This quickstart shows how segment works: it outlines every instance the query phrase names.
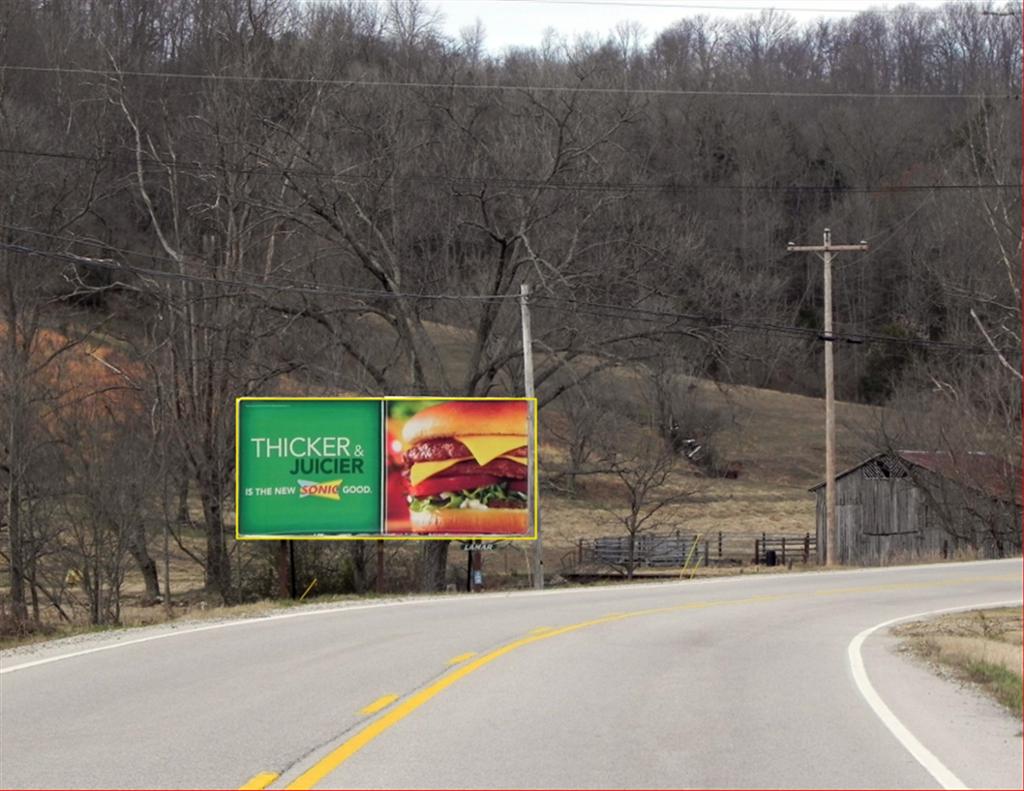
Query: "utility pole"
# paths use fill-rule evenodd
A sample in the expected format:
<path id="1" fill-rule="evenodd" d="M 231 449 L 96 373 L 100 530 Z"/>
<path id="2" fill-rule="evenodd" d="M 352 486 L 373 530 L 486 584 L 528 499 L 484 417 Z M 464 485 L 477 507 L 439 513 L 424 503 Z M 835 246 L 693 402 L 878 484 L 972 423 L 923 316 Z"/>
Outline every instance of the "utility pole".
<path id="1" fill-rule="evenodd" d="M 529 519 L 532 514 L 537 513 L 537 535 L 534 542 L 531 568 L 534 589 L 544 589 L 544 574 L 539 510 L 536 506 L 538 493 L 535 488 L 535 480 L 536 460 L 531 452 L 528 456 L 527 506 Z M 532 341 L 529 307 L 529 297 L 530 289 L 528 284 L 521 283 L 521 309 L 522 341 L 524 361 L 524 391 L 527 398 L 535 398 Z M 528 448 L 535 434 L 533 403 L 528 407 Z"/>
<path id="2" fill-rule="evenodd" d="M 825 342 L 825 394 L 826 428 L 826 525 L 825 560 L 827 566 L 836 566 L 835 455 L 834 376 L 833 345 L 836 339 L 833 332 L 832 279 L 832 258 L 834 253 L 841 252 L 865 251 L 869 248 L 865 241 L 852 245 L 832 245 L 830 229 L 825 228 L 822 246 L 799 246 L 791 242 L 787 245 L 787 252 L 811 252 L 821 254 L 823 263 L 824 313 L 824 332 L 821 339 Z"/>

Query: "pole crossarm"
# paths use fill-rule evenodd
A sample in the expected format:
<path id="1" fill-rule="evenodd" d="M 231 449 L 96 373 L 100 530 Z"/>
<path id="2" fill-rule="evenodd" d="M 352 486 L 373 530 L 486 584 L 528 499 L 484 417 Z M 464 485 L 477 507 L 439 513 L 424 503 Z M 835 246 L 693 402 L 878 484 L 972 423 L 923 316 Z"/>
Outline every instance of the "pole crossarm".
<path id="1" fill-rule="evenodd" d="M 869 245 L 865 242 L 846 245 L 795 245 L 791 244 L 787 245 L 787 252 L 848 252 L 865 251 L 869 250 Z"/>

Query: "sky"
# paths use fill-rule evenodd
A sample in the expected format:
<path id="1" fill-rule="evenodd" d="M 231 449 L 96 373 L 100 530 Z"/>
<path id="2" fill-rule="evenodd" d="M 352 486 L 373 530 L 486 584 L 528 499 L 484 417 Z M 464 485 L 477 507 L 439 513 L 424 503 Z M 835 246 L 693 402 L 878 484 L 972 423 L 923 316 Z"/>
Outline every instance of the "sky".
<path id="1" fill-rule="evenodd" d="M 645 29 L 646 41 L 681 18 L 701 14 L 714 17 L 740 18 L 773 8 L 784 11 L 802 24 L 824 17 L 842 18 L 870 8 L 891 8 L 901 4 L 898 0 L 723 0 L 711 0 L 430 0 L 443 16 L 441 27 L 445 33 L 456 39 L 463 28 L 470 27 L 479 19 L 485 28 L 484 48 L 491 54 L 500 54 L 509 46 L 536 46 L 541 43 L 546 29 L 552 28 L 571 42 L 577 37 L 589 33 L 604 39 L 621 21 L 634 20 Z M 941 6 L 942 0 L 917 0 L 917 6 Z M 976 0 L 956 0 L 960 2 L 976 2 Z"/>

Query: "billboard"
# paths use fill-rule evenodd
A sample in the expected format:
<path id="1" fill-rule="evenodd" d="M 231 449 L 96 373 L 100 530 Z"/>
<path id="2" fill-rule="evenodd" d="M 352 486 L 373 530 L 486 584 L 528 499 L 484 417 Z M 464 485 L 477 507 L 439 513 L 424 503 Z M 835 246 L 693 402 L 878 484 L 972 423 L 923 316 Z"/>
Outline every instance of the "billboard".
<path id="1" fill-rule="evenodd" d="M 536 537 L 536 507 L 535 422 L 536 399 L 338 398 L 239 398 L 236 402 L 236 537 L 240 539 L 306 538 L 383 539 L 477 538 L 532 539 Z"/>

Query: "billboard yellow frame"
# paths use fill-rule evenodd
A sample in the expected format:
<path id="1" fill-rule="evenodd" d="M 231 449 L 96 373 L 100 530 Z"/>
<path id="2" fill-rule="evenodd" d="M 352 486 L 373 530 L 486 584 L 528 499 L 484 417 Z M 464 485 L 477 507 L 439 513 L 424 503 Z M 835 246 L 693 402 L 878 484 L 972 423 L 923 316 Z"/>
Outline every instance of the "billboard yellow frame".
<path id="1" fill-rule="evenodd" d="M 235 428 L 234 505 L 235 539 L 242 541 L 432 541 L 447 540 L 470 541 L 485 540 L 489 542 L 503 541 L 535 541 L 538 536 L 539 495 L 539 453 L 538 410 L 536 397 L 461 397 L 431 396 L 339 397 L 259 396 L 242 396 L 235 399 Z M 249 401 L 365 402 L 419 401 L 424 400 L 449 401 L 522 401 L 530 404 L 533 427 L 529 452 L 533 461 L 532 500 L 532 533 L 524 536 L 510 536 L 489 534 L 443 535 L 417 535 L 411 534 L 389 535 L 385 533 L 365 535 L 241 535 L 239 531 L 239 463 L 240 451 L 239 444 L 241 403 Z M 386 524 L 386 514 L 382 514 L 382 524 Z"/>

